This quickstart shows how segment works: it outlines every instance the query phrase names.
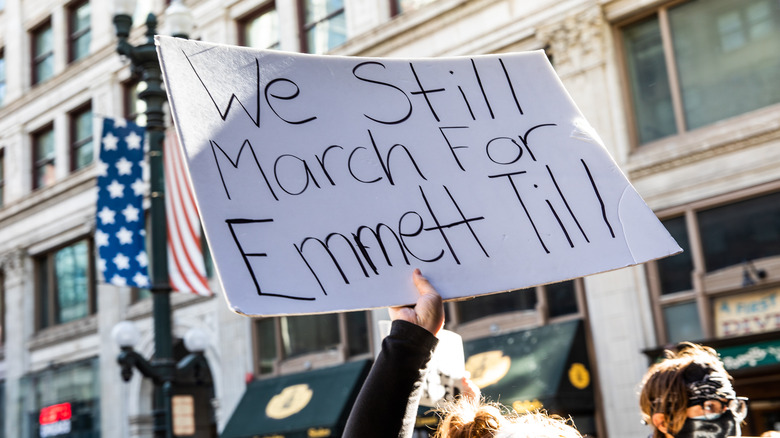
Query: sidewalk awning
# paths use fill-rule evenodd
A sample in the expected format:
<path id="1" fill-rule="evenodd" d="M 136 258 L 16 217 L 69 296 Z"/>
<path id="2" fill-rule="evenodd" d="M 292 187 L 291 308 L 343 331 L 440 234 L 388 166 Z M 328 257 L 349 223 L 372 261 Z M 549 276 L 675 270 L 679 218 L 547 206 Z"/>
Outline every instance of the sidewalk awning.
<path id="1" fill-rule="evenodd" d="M 353 403 L 370 367 L 370 360 L 354 361 L 343 365 L 273 378 L 254 381 L 249 384 L 241 400 L 220 436 L 224 438 L 261 438 L 265 437 L 284 438 L 325 438 L 333 436 L 340 436 Z"/>
<path id="2" fill-rule="evenodd" d="M 466 366 L 473 380 L 488 399 L 511 407 L 520 412 L 543 408 L 549 412 L 567 416 L 579 413 L 587 414 L 595 409 L 593 386 L 582 321 L 575 320 L 471 341 L 464 343 L 464 351 L 467 359 Z"/>

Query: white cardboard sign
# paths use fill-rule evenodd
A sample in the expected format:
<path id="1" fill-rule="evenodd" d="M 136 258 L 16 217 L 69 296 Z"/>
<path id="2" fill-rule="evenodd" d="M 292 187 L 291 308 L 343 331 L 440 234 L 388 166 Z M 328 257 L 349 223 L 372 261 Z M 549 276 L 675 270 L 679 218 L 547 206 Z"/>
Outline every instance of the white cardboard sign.
<path id="1" fill-rule="evenodd" d="M 432 59 L 395 59 L 321 56 L 258 50 L 157 36 L 158 50 L 174 119 L 187 162 L 207 239 L 231 310 L 244 315 L 305 314 L 373 308 L 414 303 L 418 294 L 411 281 L 412 269 L 418 266 L 447 300 L 528 287 L 611 270 L 674 254 L 681 250 L 620 171 L 564 89 L 543 52 Z"/>

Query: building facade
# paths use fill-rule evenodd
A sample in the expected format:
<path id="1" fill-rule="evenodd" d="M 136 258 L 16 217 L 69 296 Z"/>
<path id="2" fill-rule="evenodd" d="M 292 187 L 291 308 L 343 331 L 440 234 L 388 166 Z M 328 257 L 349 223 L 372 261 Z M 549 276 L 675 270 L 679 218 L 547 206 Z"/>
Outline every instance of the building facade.
<path id="1" fill-rule="evenodd" d="M 332 0 L 185 0 L 196 25 L 190 37 L 210 42 L 322 54 L 393 57 L 442 57 L 544 49 L 564 85 L 631 182 L 685 250 L 683 254 L 647 264 L 544 287 L 447 304 L 447 329 L 460 333 L 472 375 L 478 377 L 496 350 L 511 358 L 535 357 L 538 370 L 517 377 L 551 383 L 535 394 L 489 381 L 483 390 L 520 410 L 539 406 L 571 416 L 581 430 L 595 436 L 643 436 L 649 432 L 640 422 L 637 395 L 642 374 L 664 347 L 687 339 L 716 347 L 735 378 L 737 393 L 751 398 L 746 436 L 780 428 L 780 170 L 780 40 L 780 3 L 772 0 Z M 0 0 L 0 437 L 66 436 L 64 427 L 87 436 L 151 436 L 152 385 L 136 373 L 127 385 L 122 380 L 111 330 L 120 320 L 134 321 L 143 334 L 135 349 L 148 358 L 154 351 L 151 299 L 144 291 L 102 284 L 95 260 L 96 161 L 102 117 L 125 117 L 143 122 L 143 106 L 136 96 L 143 86 L 117 51 L 111 3 L 83 0 Z M 379 347 L 385 310 L 251 320 L 229 312 L 216 279 L 210 280 L 216 297 L 205 298 L 181 294 L 172 296 L 176 358 L 186 355 L 180 340 L 192 326 L 207 332 L 208 380 L 197 385 L 184 383 L 175 392 L 194 394 L 198 422 L 197 433 L 181 432 L 181 436 L 337 435 L 344 408 L 327 422 L 302 429 L 273 430 L 260 419 L 263 409 L 242 411 L 245 402 L 270 409 L 273 395 L 303 382 L 314 388 L 331 380 L 354 389 Z M 146 13 L 156 13 L 164 34 L 166 0 L 145 0 L 138 3 L 130 42 L 142 42 Z M 517 347 L 530 339 L 553 342 L 561 358 Z M 290 419 L 309 415 L 306 407 L 274 415 Z M 58 415 L 64 403 L 69 410 L 67 427 Z M 341 401 L 312 403 L 349 406 L 349 393 Z M 427 419 L 420 415 L 420 437 Z"/>

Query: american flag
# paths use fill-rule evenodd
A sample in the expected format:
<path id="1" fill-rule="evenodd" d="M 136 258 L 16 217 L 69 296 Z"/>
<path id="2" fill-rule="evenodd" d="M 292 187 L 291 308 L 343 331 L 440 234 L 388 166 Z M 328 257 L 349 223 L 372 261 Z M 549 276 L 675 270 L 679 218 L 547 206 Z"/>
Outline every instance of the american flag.
<path id="1" fill-rule="evenodd" d="M 187 176 L 183 153 L 173 129 L 169 129 L 166 133 L 164 148 L 164 161 L 166 192 L 165 196 L 168 243 L 168 267 L 170 284 L 173 290 L 181 292 L 189 292 L 207 296 L 212 295 L 206 278 L 204 261 L 201 240 L 201 227 L 190 183 Z"/>
<path id="2" fill-rule="evenodd" d="M 150 286 L 147 267 L 148 261 L 145 246 L 145 235 L 143 203 L 143 197 L 146 185 L 143 180 L 144 146 L 145 129 L 127 120 L 104 118 L 98 168 L 97 225 L 95 235 L 95 242 L 98 249 L 98 266 L 106 283 L 122 286 L 133 286 L 143 288 Z"/>

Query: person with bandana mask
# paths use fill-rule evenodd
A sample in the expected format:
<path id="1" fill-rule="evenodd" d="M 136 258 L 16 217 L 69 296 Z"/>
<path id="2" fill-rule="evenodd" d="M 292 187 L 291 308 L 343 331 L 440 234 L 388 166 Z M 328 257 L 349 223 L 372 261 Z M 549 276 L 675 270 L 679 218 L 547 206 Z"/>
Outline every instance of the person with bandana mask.
<path id="1" fill-rule="evenodd" d="M 741 436 L 740 424 L 747 414 L 746 398 L 737 397 L 732 385 L 732 378 L 726 371 L 716 352 L 711 348 L 686 342 L 679 345 L 677 352 L 666 350 L 664 359 L 650 367 L 642 381 L 640 397 L 640 406 L 644 422 L 653 426 L 653 438 L 721 438 Z"/>

